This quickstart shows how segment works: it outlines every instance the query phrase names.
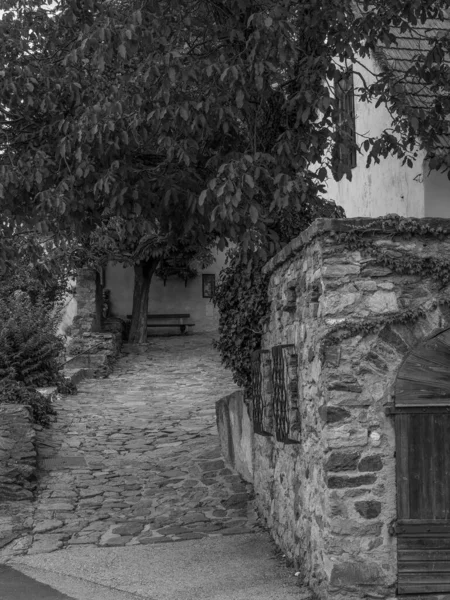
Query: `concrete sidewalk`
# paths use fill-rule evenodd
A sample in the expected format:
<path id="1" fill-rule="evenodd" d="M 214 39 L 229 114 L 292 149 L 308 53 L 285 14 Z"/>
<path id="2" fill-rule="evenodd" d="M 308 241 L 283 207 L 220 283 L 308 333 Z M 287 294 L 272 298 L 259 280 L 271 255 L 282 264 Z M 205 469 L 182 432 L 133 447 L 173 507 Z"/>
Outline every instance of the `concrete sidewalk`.
<path id="1" fill-rule="evenodd" d="M 75 600 L 302 600 L 311 597 L 299 588 L 294 573 L 283 565 L 281 560 L 275 557 L 269 538 L 265 533 L 245 535 L 208 537 L 203 539 L 146 546 L 100 548 L 92 546 L 74 547 L 52 553 L 18 557 L 10 560 L 9 565 L 39 582 L 46 584 Z M 65 596 L 49 595 L 41 600 L 64 600 Z M 22 596 L 1 596 L 2 600 L 22 600 Z M 25 600 L 36 600 L 42 596 L 36 595 L 27 596 Z"/>

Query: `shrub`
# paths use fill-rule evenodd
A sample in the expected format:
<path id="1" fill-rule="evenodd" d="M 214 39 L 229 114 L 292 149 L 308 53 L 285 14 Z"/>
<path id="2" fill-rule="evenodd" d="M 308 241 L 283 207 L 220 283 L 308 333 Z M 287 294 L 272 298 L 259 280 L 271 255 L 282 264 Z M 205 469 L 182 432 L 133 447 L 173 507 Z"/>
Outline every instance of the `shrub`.
<path id="1" fill-rule="evenodd" d="M 59 359 L 64 348 L 63 340 L 55 334 L 58 319 L 52 319 L 52 312 L 45 300 L 36 299 L 32 302 L 28 295 L 22 292 L 17 292 L 7 299 L 0 299 L 0 403 L 17 403 L 30 405 L 34 420 L 44 426 L 48 426 L 50 422 L 49 416 L 57 414 L 48 399 L 36 391 L 36 387 L 55 385 L 63 392 L 73 392 L 73 386 L 67 386 L 61 374 Z"/>
<path id="2" fill-rule="evenodd" d="M 13 298 L 0 300 L 0 380 L 4 378 L 24 383 L 28 387 L 36 387 L 56 384 L 59 378 L 59 364 L 58 359 L 64 348 L 63 341 L 55 334 L 56 324 L 52 319 L 49 309 L 39 300 L 33 304 L 26 294 L 17 293 Z"/>

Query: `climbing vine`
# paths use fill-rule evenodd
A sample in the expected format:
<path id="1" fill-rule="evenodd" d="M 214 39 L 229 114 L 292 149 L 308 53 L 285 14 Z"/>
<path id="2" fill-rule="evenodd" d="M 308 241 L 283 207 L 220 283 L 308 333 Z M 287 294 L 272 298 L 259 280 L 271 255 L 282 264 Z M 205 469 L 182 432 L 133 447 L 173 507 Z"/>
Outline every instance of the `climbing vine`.
<path id="1" fill-rule="evenodd" d="M 334 237 L 336 242 L 341 244 L 349 250 L 353 251 L 357 250 L 373 259 L 374 263 L 382 266 L 402 275 L 418 275 L 424 279 L 432 279 L 438 283 L 442 289 L 450 283 L 450 261 L 431 255 L 421 257 L 404 248 L 400 249 L 393 247 L 380 247 L 374 239 L 380 232 L 392 240 L 397 236 L 401 235 L 402 239 L 416 237 L 428 238 L 433 237 L 441 241 L 450 240 L 450 230 L 444 226 L 436 225 L 436 218 L 429 222 L 419 219 L 401 217 L 397 215 L 389 215 L 364 223 L 358 223 L 350 231 L 342 232 L 335 232 Z M 323 355 L 327 347 L 337 344 L 346 339 L 359 335 L 367 335 L 381 330 L 387 325 L 411 323 L 415 322 L 440 305 L 450 305 L 450 296 L 444 293 L 435 301 L 428 301 L 413 309 L 406 309 L 387 316 L 371 317 L 360 319 L 346 319 L 336 324 L 328 331 L 321 344 L 321 354 Z"/>

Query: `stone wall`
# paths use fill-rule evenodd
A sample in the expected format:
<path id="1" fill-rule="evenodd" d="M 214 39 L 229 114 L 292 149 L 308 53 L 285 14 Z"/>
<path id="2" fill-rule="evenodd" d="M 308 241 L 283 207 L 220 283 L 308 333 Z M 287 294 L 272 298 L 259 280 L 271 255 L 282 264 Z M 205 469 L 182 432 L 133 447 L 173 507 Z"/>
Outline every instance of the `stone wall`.
<path id="1" fill-rule="evenodd" d="M 450 242 L 428 235 L 403 233 L 384 220 L 357 219 L 341 220 L 320 219 L 279 253 L 265 268 L 271 276 L 269 292 L 271 310 L 262 341 L 264 361 L 262 376 L 264 427 L 270 436 L 254 435 L 254 482 L 257 506 L 277 543 L 296 564 L 306 582 L 321 600 L 340 600 L 395 597 L 396 580 L 396 538 L 390 535 L 390 526 L 396 517 L 395 436 L 392 418 L 385 415 L 384 406 L 392 400 L 391 392 L 400 364 L 410 349 L 441 328 L 450 327 L 449 310 L 445 302 L 450 296 L 450 287 L 419 274 L 400 274 L 383 265 L 371 254 L 343 241 L 340 235 L 357 227 L 366 227 L 365 241 L 384 255 L 386 265 L 391 258 L 408 257 L 417 264 L 426 257 L 450 260 Z M 277 441 L 273 407 L 273 388 L 270 384 L 272 347 L 289 344 L 288 397 L 289 444 Z M 427 226 L 450 231 L 450 221 L 419 220 L 424 232 Z"/>
<path id="2" fill-rule="evenodd" d="M 115 317 L 102 318 L 103 290 L 100 275 L 96 270 L 86 268 L 78 271 L 76 288 L 77 314 L 73 321 L 71 329 L 71 337 L 66 348 L 66 356 L 65 373 L 74 381 L 87 377 L 105 377 L 111 372 L 114 361 L 119 355 L 124 333 L 124 321 Z"/>
<path id="3" fill-rule="evenodd" d="M 102 300 L 102 288 L 100 280 L 100 275 L 96 270 L 86 268 L 78 270 L 76 281 L 76 291 L 77 313 L 73 320 L 71 328 L 71 335 L 74 337 L 79 337 L 86 332 L 98 332 L 101 330 Z"/>
<path id="4" fill-rule="evenodd" d="M 216 402 L 216 416 L 222 454 L 229 465 L 233 467 L 246 481 L 253 482 L 253 433 L 252 424 L 248 412 L 248 407 L 244 402 L 244 396 L 242 391 L 238 391 L 222 398 Z"/>
<path id="5" fill-rule="evenodd" d="M 112 367 L 120 352 L 122 341 L 122 332 L 116 332 L 115 333 L 107 332 L 98 333 L 92 332 L 84 332 L 81 336 L 74 338 L 69 342 L 66 350 L 67 354 L 66 359 L 66 370 L 78 368 L 88 369 L 92 377 L 105 377 L 111 372 Z"/>
<path id="6" fill-rule="evenodd" d="M 36 486 L 36 454 L 35 443 L 36 435 L 32 422 L 30 411 L 27 406 L 12 404 L 0 404 L 0 502 L 9 501 L 30 500 L 33 496 L 33 491 Z"/>

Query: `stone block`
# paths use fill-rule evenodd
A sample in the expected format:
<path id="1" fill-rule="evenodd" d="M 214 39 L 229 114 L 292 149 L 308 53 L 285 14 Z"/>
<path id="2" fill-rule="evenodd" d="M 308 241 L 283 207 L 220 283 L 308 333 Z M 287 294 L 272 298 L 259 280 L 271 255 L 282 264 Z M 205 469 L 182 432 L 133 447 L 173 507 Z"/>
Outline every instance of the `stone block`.
<path id="1" fill-rule="evenodd" d="M 328 426 L 326 432 L 325 432 L 328 448 L 332 449 L 353 446 L 365 446 L 368 442 L 368 430 L 364 427 L 350 424 L 348 425 L 344 425 L 333 427 Z"/>
<path id="2" fill-rule="evenodd" d="M 361 585 L 381 585 L 384 581 L 383 571 L 380 566 L 373 562 L 368 562 L 360 563 L 354 561 L 350 562 L 342 562 L 333 566 L 330 577 L 330 584 L 337 587 L 342 587 L 346 588 Z"/>
<path id="3" fill-rule="evenodd" d="M 356 293 L 347 293 L 333 292 L 335 293 L 330 293 L 325 296 L 322 296 L 321 301 L 321 315 L 327 315 L 340 313 L 348 307 L 353 305 L 360 296 Z"/>
<path id="4" fill-rule="evenodd" d="M 326 365 L 338 367 L 339 366 L 341 357 L 341 348 L 338 346 L 330 346 L 325 349 L 324 354 L 324 364 Z"/>
<path id="5" fill-rule="evenodd" d="M 385 277 L 392 274 L 392 270 L 386 267 L 383 267 L 374 265 L 372 266 L 368 266 L 364 267 L 361 271 L 361 275 L 362 275 L 368 278 L 381 277 Z"/>
<path id="6" fill-rule="evenodd" d="M 333 451 L 328 458 L 325 464 L 325 470 L 334 472 L 343 471 L 356 470 L 361 455 L 361 451 L 352 450 L 347 451 Z"/>
<path id="7" fill-rule="evenodd" d="M 380 455 L 369 455 L 371 456 L 366 456 L 362 458 L 358 466 L 358 470 L 362 472 L 373 472 L 381 470 L 383 468 L 383 464 L 382 459 Z"/>
<path id="8" fill-rule="evenodd" d="M 322 276 L 325 278 L 342 278 L 346 276 L 354 276 L 360 274 L 360 266 L 357 264 L 326 264 L 322 269 Z"/>
<path id="9" fill-rule="evenodd" d="M 380 314 L 395 312 L 398 310 L 397 296 L 395 292 L 377 291 L 373 295 L 369 296 L 365 299 L 365 306 L 373 312 Z"/>
<path id="10" fill-rule="evenodd" d="M 355 502 L 355 508 L 358 513 L 366 519 L 373 519 L 379 516 L 381 509 L 381 502 L 377 501 L 369 500 L 359 501 Z"/>
<path id="11" fill-rule="evenodd" d="M 347 391 L 357 393 L 359 393 L 363 390 L 357 379 L 352 375 L 345 373 L 336 373 L 332 379 L 328 383 L 328 390 Z"/>
<path id="12" fill-rule="evenodd" d="M 377 479 L 376 475 L 370 474 L 366 475 L 362 475 L 353 477 L 349 476 L 329 476 L 327 480 L 327 484 L 329 488 L 356 488 L 361 486 L 373 484 Z"/>
<path id="13" fill-rule="evenodd" d="M 341 536 L 349 536 L 361 538 L 361 537 L 366 536 L 375 537 L 380 535 L 382 530 L 382 523 L 378 522 L 369 523 L 363 522 L 359 522 L 355 519 L 335 518 L 330 520 L 330 533 Z"/>
<path id="14" fill-rule="evenodd" d="M 327 423 L 335 423 L 343 420 L 351 416 L 348 410 L 338 407 L 328 406 L 324 406 L 319 409 L 319 413 L 323 421 Z"/>

